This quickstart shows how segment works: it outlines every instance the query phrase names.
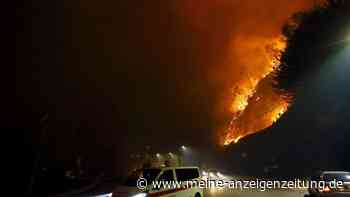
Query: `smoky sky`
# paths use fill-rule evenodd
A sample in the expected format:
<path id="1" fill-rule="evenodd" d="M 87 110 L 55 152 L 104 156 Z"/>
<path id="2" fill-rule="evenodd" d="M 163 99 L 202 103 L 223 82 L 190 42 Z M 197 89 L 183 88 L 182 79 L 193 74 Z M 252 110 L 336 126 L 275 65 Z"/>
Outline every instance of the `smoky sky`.
<path id="1" fill-rule="evenodd" d="M 166 147 L 170 150 L 180 144 L 187 144 L 199 147 L 215 147 L 215 129 L 219 126 L 222 115 L 217 113 L 228 90 L 240 76 L 240 70 L 244 69 L 252 72 L 261 69 L 259 64 L 250 64 L 249 59 L 254 59 L 255 55 L 249 47 L 251 42 L 262 42 L 280 34 L 283 23 L 295 12 L 311 6 L 312 1 L 208 1 L 164 1 L 160 0 L 144 1 L 135 0 L 105 1 L 87 1 L 68 1 L 58 5 L 49 5 L 33 4 L 28 12 L 31 18 L 24 20 L 28 25 L 26 33 L 19 36 L 24 40 L 30 40 L 30 43 L 20 43 L 22 58 L 16 81 L 16 100 L 10 102 L 5 111 L 12 115 L 7 123 L 11 126 L 19 125 L 23 127 L 41 127 L 33 123 L 44 114 L 49 114 L 49 132 L 45 143 L 51 159 L 58 161 L 73 158 L 80 154 L 86 155 L 95 161 L 110 158 L 117 164 L 130 152 L 134 152 L 147 145 L 153 146 L 155 150 Z M 46 15 L 53 17 L 39 17 Z"/>
<path id="2" fill-rule="evenodd" d="M 248 63 L 246 58 L 251 59 L 255 54 L 245 45 L 279 35 L 283 24 L 293 12 L 306 7 L 310 4 L 302 0 L 291 3 L 287 1 L 270 1 L 264 5 L 259 1 L 220 1 L 216 2 L 206 1 L 106 1 L 97 3 L 92 0 L 66 4 L 65 36 L 70 42 L 66 43 L 67 63 L 63 71 L 65 84 L 71 89 L 72 99 L 66 98 L 67 104 L 74 107 L 69 109 L 80 119 L 78 125 L 90 125 L 94 129 L 102 124 L 111 130 L 117 128 L 117 132 L 126 136 L 128 142 L 140 142 L 172 136 L 183 140 L 194 139 L 199 135 L 207 136 L 204 144 L 212 142 L 213 131 L 217 125 L 216 110 L 223 97 L 240 75 L 240 70 L 245 68 L 252 71 L 261 69 L 262 65 Z"/>

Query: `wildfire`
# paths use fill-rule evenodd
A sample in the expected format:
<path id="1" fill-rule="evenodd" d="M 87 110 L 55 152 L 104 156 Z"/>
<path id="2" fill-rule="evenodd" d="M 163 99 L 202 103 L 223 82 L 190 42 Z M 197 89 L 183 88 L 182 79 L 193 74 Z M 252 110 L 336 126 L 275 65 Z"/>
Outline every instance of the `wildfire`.
<path id="1" fill-rule="evenodd" d="M 230 138 L 228 135 L 228 139 L 225 140 L 224 145 L 228 145 L 232 143 L 237 143 L 242 137 L 243 136 L 239 136 L 235 138 Z"/>
<path id="2" fill-rule="evenodd" d="M 204 47 L 198 47 L 198 57 L 201 63 L 208 63 L 208 70 L 210 74 L 210 84 L 216 87 L 224 92 L 218 101 L 218 107 L 214 111 L 218 127 L 223 129 L 217 129 L 220 145 L 226 145 L 237 143 L 245 137 L 263 130 L 271 126 L 281 118 L 291 104 L 292 97 L 284 91 L 276 89 L 275 77 L 278 73 L 281 62 L 281 57 L 286 48 L 286 38 L 282 36 L 281 31 L 284 24 L 290 20 L 293 14 L 310 8 L 317 2 L 313 0 L 274 0 L 260 1 L 256 0 L 248 1 L 221 0 L 215 1 L 208 0 L 194 1 L 180 0 L 179 15 L 182 20 L 181 24 L 188 24 L 193 32 L 198 32 L 203 39 Z M 226 87 L 231 87 L 231 91 L 227 91 Z M 293 24 L 295 27 L 299 24 Z"/>
<path id="3" fill-rule="evenodd" d="M 271 122 L 273 122 L 273 123 L 277 121 L 286 111 L 288 107 L 288 104 L 286 103 L 285 102 L 283 106 L 283 104 L 277 107 L 272 113 L 271 118 Z"/>
<path id="4" fill-rule="evenodd" d="M 248 99 L 254 94 L 251 91 L 252 89 L 244 91 L 239 91 L 234 98 L 231 105 L 231 112 L 237 112 L 242 111 L 246 108 L 248 104 Z"/>
<path id="5" fill-rule="evenodd" d="M 291 97 L 286 96 L 286 92 L 279 91 L 274 89 L 273 84 L 277 83 L 273 77 L 278 71 L 281 55 L 286 47 L 286 39 L 282 37 L 270 39 L 264 48 L 264 53 L 266 65 L 261 68 L 264 68 L 261 74 L 252 72 L 249 76 L 254 76 L 255 80 L 251 80 L 252 77 L 241 80 L 238 87 L 232 91 L 233 93 L 233 97 L 230 109 L 233 116 L 227 129 L 226 130 L 223 141 L 223 145 L 228 145 L 232 143 L 236 143 L 244 137 L 257 132 L 271 126 L 273 124 L 286 112 L 290 104 Z"/>

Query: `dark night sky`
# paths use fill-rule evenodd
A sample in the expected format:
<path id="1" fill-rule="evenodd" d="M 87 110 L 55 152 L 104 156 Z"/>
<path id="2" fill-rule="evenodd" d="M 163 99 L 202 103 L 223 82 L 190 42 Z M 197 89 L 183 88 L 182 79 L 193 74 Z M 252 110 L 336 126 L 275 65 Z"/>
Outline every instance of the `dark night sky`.
<path id="1" fill-rule="evenodd" d="M 70 159 L 80 153 L 92 158 L 114 159 L 117 164 L 120 159 L 114 155 L 125 155 L 130 147 L 132 152 L 148 144 L 160 147 L 169 146 L 176 138 L 177 144 L 192 144 L 198 146 L 205 146 L 212 143 L 212 127 L 211 112 L 213 96 L 207 78 L 207 71 L 202 69 L 194 54 L 188 54 L 195 47 L 212 50 L 205 41 L 206 37 L 197 37 L 188 30 L 182 28 L 175 19 L 172 8 L 163 1 L 158 1 L 151 4 L 133 1 L 113 1 L 97 4 L 87 1 L 82 4 L 75 2 L 67 2 L 63 5 L 43 2 L 27 3 L 24 8 L 18 10 L 18 18 L 24 22 L 24 27 L 17 35 L 17 60 L 15 93 L 7 98 L 2 115 L 7 118 L 4 127 L 34 128 L 34 136 L 38 136 L 38 123 L 42 114 L 49 113 L 49 130 L 45 150 L 55 162 Z M 30 16 L 24 19 L 20 18 L 23 14 Z M 199 135 L 203 140 L 196 140 Z M 105 165 L 105 162 L 101 163 L 96 165 Z"/>
<path id="2" fill-rule="evenodd" d="M 49 114 L 49 130 L 44 147 L 49 159 L 58 165 L 75 157 L 79 154 L 85 155 L 95 165 L 101 168 L 119 168 L 125 163 L 121 161 L 129 153 L 149 145 L 159 149 L 165 147 L 171 149 L 180 144 L 187 144 L 209 152 L 216 151 L 213 131 L 216 123 L 212 114 L 218 98 L 226 86 L 209 80 L 211 68 L 207 67 L 220 55 L 220 43 L 226 42 L 225 34 L 213 31 L 214 36 L 219 34 L 223 37 L 213 43 L 213 35 L 197 31 L 186 24 L 186 20 L 178 20 L 171 5 L 164 1 L 158 0 L 151 3 L 147 1 L 109 1 L 98 4 L 94 1 L 85 1 L 81 4 L 75 1 L 55 4 L 43 1 L 37 2 L 26 2 L 25 8 L 18 10 L 17 16 L 24 25 L 18 29 L 16 45 L 17 49 L 15 88 L 6 87 L 10 94 L 2 99 L 2 127 L 30 129 L 34 133 L 24 140 L 37 144 L 40 117 L 45 113 Z M 348 148 L 349 129 L 346 118 L 349 114 L 349 104 L 350 94 L 348 90 L 349 78 L 342 72 L 342 78 L 338 77 L 337 66 L 349 67 L 349 56 L 343 55 L 337 63 L 329 63 L 333 70 L 317 72 L 302 82 L 301 94 L 294 106 L 282 119 L 280 123 L 265 132 L 251 136 L 239 144 L 217 152 L 217 165 L 239 172 L 240 168 L 247 172 L 261 172 L 262 166 L 269 164 L 271 158 L 275 158 L 284 170 L 295 167 L 295 172 L 305 170 L 305 163 L 309 166 L 328 161 L 324 166 L 344 168 L 350 164 L 344 157 L 349 154 Z M 248 152 L 248 159 L 239 158 L 242 152 Z M 22 15 L 31 16 L 23 19 Z"/>

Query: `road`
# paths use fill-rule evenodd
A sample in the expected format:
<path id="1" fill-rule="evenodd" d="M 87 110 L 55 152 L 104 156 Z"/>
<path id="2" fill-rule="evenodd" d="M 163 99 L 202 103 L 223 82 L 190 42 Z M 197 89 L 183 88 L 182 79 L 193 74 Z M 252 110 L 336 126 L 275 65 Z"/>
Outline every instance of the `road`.
<path id="1" fill-rule="evenodd" d="M 235 189 L 224 187 L 226 188 L 222 188 L 216 189 L 217 188 L 205 189 L 204 192 L 204 196 L 207 197 L 304 197 L 305 194 L 307 194 L 307 189 L 267 189 L 264 191 L 262 191 L 258 189 Z M 255 177 L 231 176 L 227 175 L 220 178 L 223 180 L 254 180 L 257 178 Z"/>
<path id="2" fill-rule="evenodd" d="M 215 187 L 204 189 L 204 197 L 303 197 L 307 193 L 306 189 L 267 189 L 264 191 L 257 189 L 234 189 L 226 187 Z M 77 193 L 77 195 L 72 195 L 78 197 L 88 197 L 95 196 L 98 194 L 106 194 L 112 192 L 118 184 L 113 182 L 102 184 L 100 186 L 90 191 L 81 193 Z M 254 178 L 250 177 L 227 176 L 223 179 L 230 180 L 254 180 Z"/>
<path id="3" fill-rule="evenodd" d="M 230 190 L 220 191 L 212 190 L 207 190 L 203 193 L 205 197 L 303 197 L 306 192 L 305 190 L 292 190 L 286 191 L 288 190 L 278 190 L 258 191 L 250 191 Z"/>

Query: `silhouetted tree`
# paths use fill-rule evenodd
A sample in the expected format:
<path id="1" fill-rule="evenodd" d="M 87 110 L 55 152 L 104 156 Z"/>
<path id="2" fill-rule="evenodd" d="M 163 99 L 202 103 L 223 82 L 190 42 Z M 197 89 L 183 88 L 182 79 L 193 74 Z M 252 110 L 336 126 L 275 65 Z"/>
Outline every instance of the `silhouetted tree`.
<path id="1" fill-rule="evenodd" d="M 288 39 L 287 48 L 282 58 L 282 65 L 279 77 L 280 85 L 283 88 L 288 89 L 295 88 L 295 83 L 300 76 L 316 67 L 330 55 L 338 49 L 341 48 L 350 34 L 350 1 L 342 0 L 327 0 L 308 11 L 294 14 L 291 18 L 285 25 L 282 31 L 287 38 Z"/>

